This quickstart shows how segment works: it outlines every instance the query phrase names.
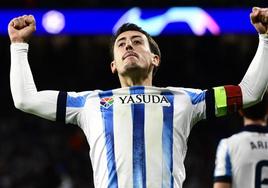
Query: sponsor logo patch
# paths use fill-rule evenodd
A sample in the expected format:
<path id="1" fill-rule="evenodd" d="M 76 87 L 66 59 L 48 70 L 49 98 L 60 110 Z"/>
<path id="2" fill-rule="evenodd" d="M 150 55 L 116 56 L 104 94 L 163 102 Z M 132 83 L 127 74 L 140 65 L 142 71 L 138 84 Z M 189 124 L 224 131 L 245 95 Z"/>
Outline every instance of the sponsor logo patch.
<path id="1" fill-rule="evenodd" d="M 119 98 L 120 104 L 159 104 L 163 106 L 170 106 L 170 103 L 167 98 L 163 95 L 153 95 L 155 94 L 150 95 L 140 94 L 135 94 L 137 95 L 132 95 L 120 96 Z"/>
<path id="2" fill-rule="evenodd" d="M 135 104 L 144 104 L 157 105 L 166 106 L 170 106 L 170 103 L 167 97 L 163 95 L 153 95 L 155 94 L 149 95 L 141 94 L 138 94 L 134 95 L 123 95 L 119 96 L 109 97 L 102 98 L 100 102 L 101 106 L 107 109 L 114 104 L 120 105 Z"/>
<path id="3" fill-rule="evenodd" d="M 111 106 L 113 105 L 114 99 L 111 97 L 104 97 L 106 98 L 101 98 L 100 102 L 101 106 L 107 109 Z"/>

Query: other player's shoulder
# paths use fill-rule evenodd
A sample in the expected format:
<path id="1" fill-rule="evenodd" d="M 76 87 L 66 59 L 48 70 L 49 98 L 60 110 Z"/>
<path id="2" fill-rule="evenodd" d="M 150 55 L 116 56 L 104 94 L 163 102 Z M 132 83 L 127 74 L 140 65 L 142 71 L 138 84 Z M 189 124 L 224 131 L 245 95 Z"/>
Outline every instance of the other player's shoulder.
<path id="1" fill-rule="evenodd" d="M 264 135 L 262 134 L 267 134 L 268 136 L 268 128 L 267 126 L 255 125 L 250 125 L 248 126 L 244 126 L 241 130 L 241 131 L 235 134 L 234 134 L 227 139 L 232 140 L 236 140 L 240 138 L 247 137 L 252 137 L 252 135 L 260 134 Z"/>

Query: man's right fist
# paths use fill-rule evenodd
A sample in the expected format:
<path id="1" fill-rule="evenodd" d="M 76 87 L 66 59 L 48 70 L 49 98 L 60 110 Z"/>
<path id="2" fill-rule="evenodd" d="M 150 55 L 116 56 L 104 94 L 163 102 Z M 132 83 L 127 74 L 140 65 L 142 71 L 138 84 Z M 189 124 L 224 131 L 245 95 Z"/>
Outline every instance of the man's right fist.
<path id="1" fill-rule="evenodd" d="M 13 19 L 9 22 L 8 28 L 8 32 L 10 39 L 11 43 L 21 43 L 28 42 L 28 41 L 30 37 L 36 30 L 36 23 L 34 17 L 31 15 L 26 15 L 18 17 L 17 17 Z"/>

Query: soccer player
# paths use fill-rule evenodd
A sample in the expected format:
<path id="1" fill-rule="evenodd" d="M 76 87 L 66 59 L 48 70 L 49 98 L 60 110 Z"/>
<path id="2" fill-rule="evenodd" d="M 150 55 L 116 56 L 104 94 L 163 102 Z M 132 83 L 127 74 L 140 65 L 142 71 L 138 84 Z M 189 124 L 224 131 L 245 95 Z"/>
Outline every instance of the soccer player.
<path id="1" fill-rule="evenodd" d="M 122 188 L 139 187 L 147 188 L 170 187 L 181 188 L 185 177 L 184 160 L 187 148 L 187 139 L 194 124 L 200 120 L 213 117 L 222 116 L 235 111 L 242 106 L 247 107 L 260 101 L 266 89 L 268 81 L 268 35 L 268 21 L 268 9 L 254 8 L 250 16 L 253 25 L 259 33 L 259 45 L 255 56 L 240 85 L 226 85 L 205 90 L 176 87 L 161 88 L 152 86 L 153 74 L 159 66 L 161 54 L 157 44 L 150 35 L 134 24 L 124 24 L 117 32 L 112 43 L 113 60 L 111 64 L 111 71 L 119 76 L 121 88 L 106 91 L 94 90 L 81 92 L 45 91 L 38 91 L 35 85 L 28 61 L 28 39 L 35 30 L 35 21 L 33 16 L 29 15 L 15 18 L 10 21 L 8 29 L 11 42 L 11 69 L 10 73 L 11 89 L 15 107 L 23 111 L 51 120 L 56 120 L 78 125 L 84 132 L 90 147 L 90 157 L 94 173 L 94 183 L 97 188 L 117 187 Z"/>
<path id="2" fill-rule="evenodd" d="M 244 126 L 241 132 L 234 135 L 228 138 L 221 140 L 219 144 L 216 157 L 215 175 L 214 182 L 214 188 L 259 188 L 268 186 L 268 129 L 266 125 L 267 113 L 267 96 L 265 96 L 262 102 L 241 111 L 244 121 Z"/>

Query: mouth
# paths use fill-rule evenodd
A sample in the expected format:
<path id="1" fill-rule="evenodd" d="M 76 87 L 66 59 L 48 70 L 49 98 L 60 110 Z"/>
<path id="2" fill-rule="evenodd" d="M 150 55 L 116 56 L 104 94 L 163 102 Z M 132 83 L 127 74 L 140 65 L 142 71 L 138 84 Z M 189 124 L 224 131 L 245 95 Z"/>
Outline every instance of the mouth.
<path id="1" fill-rule="evenodd" d="M 124 60 L 129 57 L 134 57 L 138 58 L 138 55 L 134 52 L 127 52 L 127 54 L 126 52 L 122 58 Z"/>

